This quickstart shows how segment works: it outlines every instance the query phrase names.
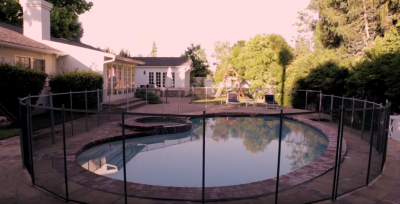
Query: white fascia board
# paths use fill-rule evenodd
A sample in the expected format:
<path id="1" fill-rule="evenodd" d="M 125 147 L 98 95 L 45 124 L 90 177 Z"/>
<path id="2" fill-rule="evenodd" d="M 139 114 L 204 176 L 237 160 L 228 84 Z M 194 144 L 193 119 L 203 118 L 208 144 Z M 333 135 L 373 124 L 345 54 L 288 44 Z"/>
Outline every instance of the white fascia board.
<path id="1" fill-rule="evenodd" d="M 3 46 L 8 47 L 21 49 L 26 50 L 38 52 L 42 53 L 51 54 L 55 54 L 61 56 L 65 56 L 69 54 L 59 51 L 51 51 L 43 49 L 30 47 L 29 46 L 25 46 L 11 43 L 4 42 L 0 42 L 0 45 Z"/>

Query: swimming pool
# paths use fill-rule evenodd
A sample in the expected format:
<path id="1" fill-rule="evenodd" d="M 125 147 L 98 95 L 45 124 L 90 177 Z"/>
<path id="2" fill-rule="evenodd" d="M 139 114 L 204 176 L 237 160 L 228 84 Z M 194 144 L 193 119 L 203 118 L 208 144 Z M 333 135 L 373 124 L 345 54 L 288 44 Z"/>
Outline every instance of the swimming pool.
<path id="1" fill-rule="evenodd" d="M 247 117 L 206 118 L 206 146 L 205 187 L 236 185 L 264 180 L 276 177 L 279 130 L 279 118 L 271 117 L 259 117 L 255 118 Z M 202 119 L 192 119 L 192 130 L 184 133 L 159 135 L 130 139 L 126 140 L 127 181 L 137 183 L 162 186 L 189 187 L 200 187 L 202 183 Z M 312 162 L 322 155 L 328 147 L 328 139 L 319 131 L 305 124 L 288 119 L 284 119 L 282 133 L 282 150 L 280 175 L 286 174 Z M 84 168 L 95 173 L 112 178 L 123 180 L 122 141 L 113 141 L 90 148 L 78 155 L 77 162 Z"/>

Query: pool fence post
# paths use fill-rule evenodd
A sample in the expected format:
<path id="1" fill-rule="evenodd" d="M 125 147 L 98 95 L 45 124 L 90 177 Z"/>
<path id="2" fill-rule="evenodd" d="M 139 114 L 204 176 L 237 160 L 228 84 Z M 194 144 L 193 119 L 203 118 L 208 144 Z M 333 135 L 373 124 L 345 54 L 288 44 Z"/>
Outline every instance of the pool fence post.
<path id="1" fill-rule="evenodd" d="M 345 97 L 343 95 L 342 97 L 342 108 L 344 108 L 344 101 Z"/>
<path id="2" fill-rule="evenodd" d="M 386 160 L 387 149 L 388 141 L 388 133 L 389 129 L 388 128 L 388 124 L 390 120 L 390 114 L 391 110 L 390 112 L 391 103 L 389 101 L 386 105 L 386 113 L 385 115 L 386 119 L 385 130 L 386 130 L 384 134 L 385 141 L 384 148 L 382 164 L 381 169 L 381 173 L 383 170 L 383 168 L 385 164 Z"/>
<path id="3" fill-rule="evenodd" d="M 339 111 L 339 116 L 338 129 L 336 145 L 336 151 L 335 162 L 334 173 L 334 177 L 332 191 L 332 201 L 336 200 L 336 196 L 335 194 L 337 193 L 335 189 L 338 184 L 337 185 L 337 181 L 338 173 L 337 175 L 338 167 L 338 162 L 340 162 L 340 159 L 338 158 L 340 146 L 339 147 L 341 127 L 342 110 L 342 106 L 340 106 Z"/>
<path id="4" fill-rule="evenodd" d="M 205 108 L 207 111 L 207 92 L 208 88 L 206 86 L 205 88 L 205 100 L 206 98 Z"/>
<path id="5" fill-rule="evenodd" d="M 320 90 L 320 94 L 318 95 L 320 95 L 319 106 L 319 116 L 318 121 L 320 121 L 321 117 L 322 103 L 322 93 Z"/>
<path id="6" fill-rule="evenodd" d="M 331 97 L 331 101 L 330 114 L 331 118 L 330 116 L 330 126 L 332 122 L 333 113 L 332 115 L 333 106 L 333 102 L 334 96 L 332 93 Z"/>
<path id="7" fill-rule="evenodd" d="M 308 101 L 307 102 L 308 98 L 308 90 L 306 90 L 306 94 L 305 103 L 305 110 L 307 110 L 307 107 L 308 103 L 307 105 Z"/>
<path id="8" fill-rule="evenodd" d="M 368 186 L 369 182 L 369 178 L 371 162 L 372 153 L 373 137 L 373 128 L 374 124 L 375 108 L 375 103 L 373 104 L 372 115 L 371 123 L 370 134 L 370 142 L 369 140 L 370 145 L 369 158 L 367 174 L 366 182 L 366 186 Z"/>
<path id="9" fill-rule="evenodd" d="M 376 138 L 377 139 L 376 144 L 376 149 L 378 152 L 379 155 L 381 152 L 381 136 L 383 135 L 379 134 L 381 130 L 381 126 L 382 112 L 382 104 L 381 102 L 380 106 L 378 114 L 379 114 L 378 117 L 378 122 L 377 124 L 378 126 L 376 130 L 377 131 Z"/>
<path id="10" fill-rule="evenodd" d="M 125 204 L 127 204 L 127 192 L 126 169 L 126 155 L 125 138 L 125 113 L 123 110 L 122 115 L 122 136 L 123 142 L 122 147 L 123 145 L 123 164 L 124 172 L 123 170 L 124 176 L 124 192 Z"/>
<path id="11" fill-rule="evenodd" d="M 380 137 L 381 139 L 380 148 L 382 155 L 384 154 L 385 138 L 387 134 L 385 134 L 386 130 L 386 109 L 387 111 L 386 107 L 387 103 L 386 102 L 385 107 L 384 105 L 382 112 L 383 110 L 383 119 L 382 123 L 383 122 L 381 133 L 381 137 Z M 383 161 L 383 157 L 382 156 L 381 165 L 382 166 Z M 382 170 L 381 171 L 382 173 Z"/>
<path id="12" fill-rule="evenodd" d="M 129 106 L 128 93 L 128 89 L 127 86 L 125 92 L 126 90 L 126 111 L 129 111 Z"/>
<path id="13" fill-rule="evenodd" d="M 191 105 L 192 109 L 192 113 L 193 112 L 194 102 L 194 87 L 192 87 L 192 107 Z"/>
<path id="14" fill-rule="evenodd" d="M 145 91 L 146 89 L 145 93 L 146 109 L 146 114 L 147 112 L 147 103 L 148 105 L 147 99 L 147 95 L 148 91 L 147 88 L 148 89 L 146 85 L 146 87 Z"/>
<path id="15" fill-rule="evenodd" d="M 100 98 L 99 100 L 100 94 L 99 89 L 97 89 L 97 104 L 98 118 L 98 126 L 100 126 Z"/>
<path id="16" fill-rule="evenodd" d="M 204 204 L 205 200 L 205 138 L 206 124 L 205 126 L 206 121 L 205 112 L 207 111 L 203 111 L 203 152 L 202 150 L 203 156 L 202 173 L 202 203 Z"/>
<path id="17" fill-rule="evenodd" d="M 281 109 L 280 118 L 279 135 L 278 155 L 277 168 L 276 185 L 275 200 L 275 204 L 279 203 L 278 202 L 278 197 L 279 183 L 280 169 L 280 165 L 281 149 L 282 135 L 283 117 L 283 109 Z"/>
<path id="18" fill-rule="evenodd" d="M 350 132 L 352 135 L 352 129 L 353 131 L 352 126 L 353 128 L 354 114 L 355 103 L 355 99 L 353 96 L 352 100 L 353 102 L 352 106 L 352 110 L 351 125 L 351 132 Z"/>
<path id="19" fill-rule="evenodd" d="M 88 112 L 87 105 L 87 92 L 86 88 L 84 92 L 85 94 L 85 117 L 86 127 L 86 131 L 88 131 L 88 115 L 87 110 Z"/>
<path id="20" fill-rule="evenodd" d="M 16 99 L 18 100 L 19 112 L 18 116 L 19 126 L 19 130 L 20 146 L 21 153 L 22 165 L 23 169 L 25 169 L 25 164 L 24 151 L 24 147 L 22 137 L 23 137 L 22 124 L 22 117 L 21 102 L 21 98 L 19 97 Z"/>
<path id="21" fill-rule="evenodd" d="M 339 183 L 340 174 L 341 162 L 342 151 L 343 145 L 342 147 L 343 141 L 343 137 L 344 125 L 344 121 L 343 116 L 344 118 L 344 113 L 345 109 L 343 105 L 341 111 L 341 119 L 340 141 L 340 147 L 339 151 L 338 164 L 336 182 L 336 195 L 335 200 L 337 197 L 337 195 Z"/>
<path id="22" fill-rule="evenodd" d="M 75 135 L 73 133 L 73 110 L 72 112 L 73 106 L 72 96 L 72 92 L 70 89 L 70 104 L 71 112 L 70 110 L 71 116 L 71 136 Z"/>
<path id="23" fill-rule="evenodd" d="M 165 93 L 166 95 L 164 88 L 162 88 L 163 93 L 162 106 L 162 112 L 164 115 L 165 107 L 165 98 L 166 100 L 165 96 L 166 97 Z"/>
<path id="24" fill-rule="evenodd" d="M 64 175 L 66 191 L 66 199 L 67 203 L 69 201 L 68 188 L 68 182 L 67 171 L 66 150 L 66 142 L 65 125 L 65 107 L 63 103 L 62 105 L 62 118 L 63 136 L 63 149 L 64 159 L 63 157 L 64 163 Z"/>
<path id="25" fill-rule="evenodd" d="M 31 97 L 29 93 L 28 97 L 27 112 L 27 128 L 29 145 L 29 149 L 31 168 L 31 174 L 32 184 L 35 185 L 35 175 L 34 171 L 33 154 L 33 147 L 32 130 L 32 121 L 31 104 Z"/>
<path id="26" fill-rule="evenodd" d="M 364 103 L 363 109 L 364 108 L 363 112 L 362 123 L 361 138 L 362 139 L 363 139 L 364 129 L 365 117 L 366 109 L 365 111 L 366 107 L 366 103 L 367 101 L 365 98 Z"/>
<path id="27" fill-rule="evenodd" d="M 383 104 L 380 104 L 380 108 L 378 109 L 378 113 L 377 128 L 377 139 L 376 137 L 377 141 L 376 150 L 378 153 L 379 154 L 381 153 L 380 148 L 381 142 L 380 138 L 381 134 L 380 135 L 381 123 L 381 118 L 382 112 L 381 114 L 382 108 L 381 109 L 382 105 Z"/>
<path id="28" fill-rule="evenodd" d="M 111 94 L 111 89 L 109 92 L 107 89 L 108 95 L 108 104 L 109 110 L 108 108 L 109 114 L 108 113 L 109 117 L 109 121 L 111 121 L 111 113 L 110 115 L 111 109 L 111 103 L 109 102 L 111 102 L 110 98 Z"/>
<path id="29" fill-rule="evenodd" d="M 53 99 L 52 92 L 49 92 L 49 97 L 50 113 L 51 124 L 52 140 L 52 144 L 55 144 L 55 136 L 54 121 L 54 112 L 53 107 L 54 109 L 53 103 Z"/>

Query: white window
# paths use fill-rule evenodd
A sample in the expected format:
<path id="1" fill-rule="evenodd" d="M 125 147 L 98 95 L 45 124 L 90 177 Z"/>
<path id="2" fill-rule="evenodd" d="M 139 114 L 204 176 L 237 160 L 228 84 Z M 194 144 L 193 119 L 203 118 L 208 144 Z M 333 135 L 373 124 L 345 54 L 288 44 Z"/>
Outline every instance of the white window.
<path id="1" fill-rule="evenodd" d="M 157 87 L 161 87 L 161 72 L 156 72 L 156 83 Z"/>
<path id="2" fill-rule="evenodd" d="M 31 59 L 28 57 L 24 57 L 16 56 L 16 58 L 15 62 L 16 66 L 18 66 L 22 68 L 31 68 Z"/>
<path id="3" fill-rule="evenodd" d="M 154 84 L 154 72 L 149 72 L 149 84 Z"/>
<path id="4" fill-rule="evenodd" d="M 175 72 L 172 72 L 172 88 L 175 88 Z"/>
<path id="5" fill-rule="evenodd" d="M 166 84 L 166 80 L 167 72 L 163 72 L 163 86 L 161 87 L 167 87 L 165 86 Z"/>
<path id="6" fill-rule="evenodd" d="M 35 59 L 34 57 L 33 62 L 33 69 L 43 72 L 45 72 L 45 60 L 43 59 Z"/>

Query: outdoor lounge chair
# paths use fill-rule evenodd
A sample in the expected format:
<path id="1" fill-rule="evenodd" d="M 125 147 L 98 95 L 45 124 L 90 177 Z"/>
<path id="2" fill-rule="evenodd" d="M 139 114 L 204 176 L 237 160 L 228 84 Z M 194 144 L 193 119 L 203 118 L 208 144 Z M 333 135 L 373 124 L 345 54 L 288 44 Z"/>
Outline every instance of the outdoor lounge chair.
<path id="1" fill-rule="evenodd" d="M 267 109 L 269 105 L 270 107 L 278 109 L 278 103 L 275 101 L 274 96 L 273 94 L 265 94 L 265 99 L 264 103 L 266 106 Z"/>
<path id="2" fill-rule="evenodd" d="M 240 106 L 240 101 L 238 99 L 238 93 L 234 92 L 229 93 L 227 94 L 226 105 L 228 106 L 229 104 L 238 105 Z"/>

